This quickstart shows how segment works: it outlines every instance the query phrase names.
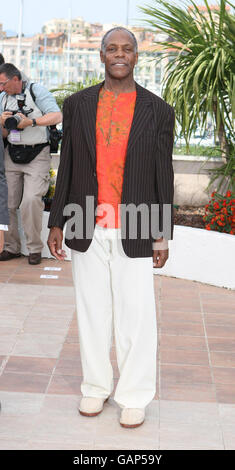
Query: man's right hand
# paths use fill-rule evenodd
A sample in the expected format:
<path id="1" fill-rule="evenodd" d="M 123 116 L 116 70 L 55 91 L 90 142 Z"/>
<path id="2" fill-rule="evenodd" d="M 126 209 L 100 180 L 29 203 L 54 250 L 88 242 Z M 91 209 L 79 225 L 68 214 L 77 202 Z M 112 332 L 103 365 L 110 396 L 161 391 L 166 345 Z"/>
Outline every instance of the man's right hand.
<path id="1" fill-rule="evenodd" d="M 5 124 L 5 122 L 7 118 L 11 117 L 13 113 L 9 111 L 6 111 L 2 113 L 0 117 L 0 121 L 2 128 Z"/>
<path id="2" fill-rule="evenodd" d="M 63 249 L 62 251 L 63 231 L 58 227 L 51 227 L 47 243 L 48 246 L 51 254 L 57 259 L 61 261 L 62 260 L 64 260 L 66 256 L 67 256 L 65 251 Z"/>

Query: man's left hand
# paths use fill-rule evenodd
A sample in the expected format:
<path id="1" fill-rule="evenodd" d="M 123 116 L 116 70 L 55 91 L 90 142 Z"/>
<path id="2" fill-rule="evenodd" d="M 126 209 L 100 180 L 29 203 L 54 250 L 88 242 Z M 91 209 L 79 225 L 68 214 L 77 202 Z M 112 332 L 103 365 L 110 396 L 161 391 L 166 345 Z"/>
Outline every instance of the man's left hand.
<path id="1" fill-rule="evenodd" d="M 28 118 L 23 114 L 21 113 L 17 113 L 21 118 L 21 120 L 17 127 L 17 129 L 25 129 L 27 127 L 32 126 L 32 120 Z"/>
<path id="2" fill-rule="evenodd" d="M 165 264 L 169 256 L 169 249 L 164 249 L 166 250 L 153 250 L 153 267 L 156 268 L 162 268 Z"/>

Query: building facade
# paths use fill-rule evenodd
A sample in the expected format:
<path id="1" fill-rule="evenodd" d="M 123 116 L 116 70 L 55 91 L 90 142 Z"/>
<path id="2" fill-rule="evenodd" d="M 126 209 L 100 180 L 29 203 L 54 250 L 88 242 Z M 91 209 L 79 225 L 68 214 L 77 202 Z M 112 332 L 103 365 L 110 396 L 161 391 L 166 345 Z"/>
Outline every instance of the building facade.
<path id="1" fill-rule="evenodd" d="M 18 37 L 5 38 L 4 34 L 0 40 L 0 51 L 4 55 L 5 61 L 13 63 L 19 67 L 32 81 L 39 82 L 49 89 L 53 89 L 69 82 L 84 82 L 88 79 L 96 78 L 102 80 L 104 76 L 104 66 L 100 60 L 100 47 L 102 37 L 106 31 L 116 25 L 102 25 L 98 23 L 88 24 L 81 18 L 72 19 L 72 30 L 69 36 L 69 21 L 64 19 L 50 20 L 43 27 L 43 33 L 30 38 L 22 37 L 21 44 L 20 57 L 18 57 Z M 139 60 L 135 70 L 135 78 L 138 83 L 161 97 L 165 64 L 165 60 L 161 60 L 162 51 L 161 47 L 157 42 L 157 35 L 140 27 L 130 27 L 137 39 L 139 47 Z"/>
<path id="2" fill-rule="evenodd" d="M 18 37 L 5 38 L 0 39 L 0 52 L 4 55 L 5 62 L 12 63 L 18 67 L 21 70 L 29 77 L 31 73 L 31 59 L 32 53 L 34 46 L 34 38 L 28 38 L 22 37 L 21 42 L 21 47 L 19 51 L 18 46 Z M 20 53 L 20 56 L 18 56 L 18 50 Z"/>

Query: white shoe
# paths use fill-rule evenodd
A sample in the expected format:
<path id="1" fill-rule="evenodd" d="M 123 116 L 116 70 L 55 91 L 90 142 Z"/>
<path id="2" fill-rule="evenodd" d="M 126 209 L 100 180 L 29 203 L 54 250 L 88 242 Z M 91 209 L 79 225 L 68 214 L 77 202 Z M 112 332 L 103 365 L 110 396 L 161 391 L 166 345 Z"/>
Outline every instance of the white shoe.
<path id="1" fill-rule="evenodd" d="M 122 411 L 120 420 L 120 424 L 124 427 L 129 428 L 134 428 L 139 426 L 144 423 L 145 415 L 145 409 L 131 408 L 124 408 Z"/>
<path id="2" fill-rule="evenodd" d="M 79 411 L 81 415 L 88 416 L 95 416 L 102 412 L 104 403 L 109 399 L 107 398 L 103 398 L 87 397 L 83 397 L 81 400 L 79 407 Z"/>

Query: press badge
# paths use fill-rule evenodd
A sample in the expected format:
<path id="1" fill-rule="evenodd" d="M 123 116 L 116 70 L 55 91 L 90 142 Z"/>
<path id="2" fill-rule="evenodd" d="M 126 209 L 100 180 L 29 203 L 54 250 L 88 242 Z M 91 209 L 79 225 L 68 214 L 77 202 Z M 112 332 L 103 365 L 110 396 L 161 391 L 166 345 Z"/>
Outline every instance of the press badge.
<path id="1" fill-rule="evenodd" d="M 21 142 L 21 132 L 16 130 L 11 130 L 10 133 L 10 139 L 11 143 L 13 143 L 17 142 L 17 143 Z"/>

